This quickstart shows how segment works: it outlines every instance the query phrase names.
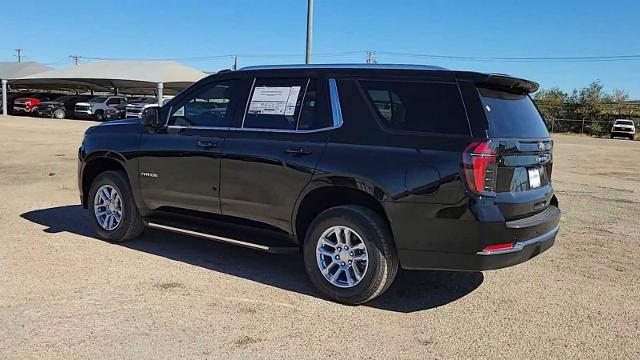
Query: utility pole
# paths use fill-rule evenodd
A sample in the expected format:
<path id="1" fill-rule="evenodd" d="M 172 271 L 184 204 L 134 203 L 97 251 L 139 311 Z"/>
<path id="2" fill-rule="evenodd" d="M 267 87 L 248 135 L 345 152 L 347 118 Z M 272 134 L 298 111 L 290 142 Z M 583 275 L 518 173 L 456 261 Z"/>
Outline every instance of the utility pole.
<path id="1" fill-rule="evenodd" d="M 312 49 L 313 27 L 313 0 L 308 0 L 307 17 L 307 26 L 306 49 L 306 53 L 305 64 L 311 64 L 312 60 Z"/>
<path id="2" fill-rule="evenodd" d="M 368 64 L 376 64 L 377 62 L 376 58 L 375 57 L 375 52 L 371 51 L 367 51 L 367 55 L 366 62 Z"/>
<path id="3" fill-rule="evenodd" d="M 70 55 L 72 56 L 68 56 L 72 59 L 73 59 L 75 66 L 78 66 L 79 62 L 80 56 L 74 55 Z"/>
<path id="4" fill-rule="evenodd" d="M 16 53 L 17 61 L 20 62 L 21 62 L 22 58 L 22 54 L 23 50 L 21 49 L 15 49 Z"/>
<path id="5" fill-rule="evenodd" d="M 236 55 L 234 55 L 234 61 L 233 65 L 232 70 L 235 71 L 238 69 L 238 56 Z"/>

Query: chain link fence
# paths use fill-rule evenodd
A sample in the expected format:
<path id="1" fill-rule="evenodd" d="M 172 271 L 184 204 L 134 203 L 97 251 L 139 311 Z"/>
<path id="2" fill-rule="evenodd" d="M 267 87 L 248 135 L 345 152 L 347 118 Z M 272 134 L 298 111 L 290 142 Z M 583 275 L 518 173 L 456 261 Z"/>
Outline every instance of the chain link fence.
<path id="1" fill-rule="evenodd" d="M 614 120 L 596 120 L 584 119 L 580 120 L 570 119 L 547 119 L 547 126 L 550 132 L 555 133 L 574 133 L 598 136 L 609 136 Z M 639 133 L 638 129 L 639 121 L 635 121 L 636 133 Z"/>

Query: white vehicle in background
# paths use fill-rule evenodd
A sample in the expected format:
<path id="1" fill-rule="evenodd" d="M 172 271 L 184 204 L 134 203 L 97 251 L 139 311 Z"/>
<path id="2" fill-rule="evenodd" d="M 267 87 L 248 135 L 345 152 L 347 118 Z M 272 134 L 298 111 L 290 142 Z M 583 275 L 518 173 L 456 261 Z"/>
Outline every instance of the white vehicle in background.
<path id="1" fill-rule="evenodd" d="M 122 113 L 124 113 L 126 105 L 126 99 L 124 96 L 114 95 L 111 96 L 106 95 L 102 96 L 97 96 L 86 102 L 76 102 L 74 111 L 76 116 L 79 118 L 87 118 L 101 121 L 105 119 L 105 112 L 111 107 L 118 109 Z"/>
<path id="2" fill-rule="evenodd" d="M 126 118 L 140 118 L 144 109 L 148 107 L 153 106 L 158 104 L 157 98 L 145 98 L 140 101 L 127 104 L 126 109 Z M 166 97 L 162 100 L 164 105 L 172 97 Z"/>
<path id="3" fill-rule="evenodd" d="M 610 136 L 613 140 L 614 137 L 626 137 L 633 140 L 636 132 L 635 125 L 633 120 L 625 119 L 616 119 L 612 127 Z"/>

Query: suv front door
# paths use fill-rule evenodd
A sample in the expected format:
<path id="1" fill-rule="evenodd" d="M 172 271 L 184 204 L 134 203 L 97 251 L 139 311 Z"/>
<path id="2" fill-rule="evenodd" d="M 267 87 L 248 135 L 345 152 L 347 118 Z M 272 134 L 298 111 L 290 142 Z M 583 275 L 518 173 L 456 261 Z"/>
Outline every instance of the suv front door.
<path id="1" fill-rule="evenodd" d="M 139 178 L 142 197 L 148 209 L 175 208 L 214 213 L 220 213 L 219 193 L 220 189 L 220 157 L 225 145 L 225 137 L 236 107 L 236 95 L 242 86 L 242 81 L 238 79 L 230 79 L 208 82 L 181 95 L 172 105 L 168 113 L 168 127 L 159 131 L 146 133 L 142 135 L 139 163 Z"/>
<path id="2" fill-rule="evenodd" d="M 243 116 L 238 116 L 225 144 L 225 154 L 221 166 L 221 214 L 249 219 L 290 231 L 292 211 L 298 197 L 310 180 L 325 148 L 329 132 L 332 127 L 326 81 L 312 78 L 256 78 L 246 102 Z"/>

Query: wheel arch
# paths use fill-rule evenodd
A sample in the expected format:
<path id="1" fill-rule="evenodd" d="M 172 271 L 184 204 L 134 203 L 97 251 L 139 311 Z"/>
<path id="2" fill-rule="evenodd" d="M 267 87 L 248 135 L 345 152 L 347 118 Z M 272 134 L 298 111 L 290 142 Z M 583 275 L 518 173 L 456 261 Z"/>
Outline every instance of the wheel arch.
<path id="1" fill-rule="evenodd" d="M 357 179 L 342 177 L 334 177 L 319 180 L 321 179 L 316 180 L 309 184 L 298 200 L 293 213 L 292 226 L 294 234 L 298 238 L 299 244 L 303 242 L 309 227 L 314 218 L 323 211 L 332 207 L 346 205 L 360 205 L 371 209 L 379 215 L 385 222 L 393 236 L 389 218 L 382 204 L 388 197 L 382 189 L 372 183 Z"/>
<path id="2" fill-rule="evenodd" d="M 81 174 L 82 198 L 82 206 L 87 209 L 88 205 L 88 197 L 90 186 L 98 175 L 106 171 L 114 170 L 115 171 L 122 171 L 126 173 L 131 185 L 131 180 L 126 170 L 125 162 L 126 160 L 119 154 L 111 152 L 97 152 L 90 155 L 85 159 Z"/>

